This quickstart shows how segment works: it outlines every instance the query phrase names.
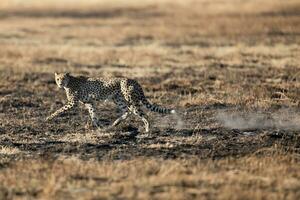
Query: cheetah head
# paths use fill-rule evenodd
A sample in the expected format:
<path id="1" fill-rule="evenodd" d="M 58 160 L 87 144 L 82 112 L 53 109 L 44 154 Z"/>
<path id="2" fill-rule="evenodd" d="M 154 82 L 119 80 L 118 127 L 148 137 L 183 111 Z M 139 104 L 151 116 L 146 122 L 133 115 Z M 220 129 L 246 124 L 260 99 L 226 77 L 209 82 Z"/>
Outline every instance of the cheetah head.
<path id="1" fill-rule="evenodd" d="M 60 89 L 61 88 L 66 87 L 69 81 L 70 76 L 69 73 L 55 73 L 55 79 L 56 83 Z"/>

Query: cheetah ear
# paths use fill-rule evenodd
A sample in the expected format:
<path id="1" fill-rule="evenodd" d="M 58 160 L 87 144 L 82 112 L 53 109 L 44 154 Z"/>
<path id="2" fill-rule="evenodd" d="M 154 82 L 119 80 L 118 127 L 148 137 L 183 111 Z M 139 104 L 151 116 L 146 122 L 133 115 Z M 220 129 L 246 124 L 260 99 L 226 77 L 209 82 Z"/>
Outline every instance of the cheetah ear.
<path id="1" fill-rule="evenodd" d="M 64 74 L 69 77 L 70 75 L 69 71 L 68 73 Z"/>
<path id="2" fill-rule="evenodd" d="M 56 77 L 57 75 L 59 74 L 55 72 L 56 73 L 54 73 Z"/>

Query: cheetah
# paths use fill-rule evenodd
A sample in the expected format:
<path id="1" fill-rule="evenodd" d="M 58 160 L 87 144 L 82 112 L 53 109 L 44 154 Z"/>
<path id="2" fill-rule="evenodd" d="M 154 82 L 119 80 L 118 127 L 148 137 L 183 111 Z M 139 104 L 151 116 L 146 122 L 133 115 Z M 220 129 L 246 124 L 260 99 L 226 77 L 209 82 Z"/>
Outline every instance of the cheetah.
<path id="1" fill-rule="evenodd" d="M 95 112 L 94 102 L 98 100 L 112 100 L 122 112 L 121 116 L 114 121 L 110 127 L 114 127 L 116 126 L 126 119 L 132 114 L 141 119 L 144 124 L 146 134 L 150 129 L 148 118 L 142 109 L 142 105 L 151 111 L 163 114 L 175 114 L 176 110 L 164 108 L 150 103 L 145 96 L 142 87 L 136 80 L 125 78 L 91 78 L 82 76 L 78 77 L 73 76 L 68 73 L 55 73 L 55 81 L 58 87 L 64 89 L 68 100 L 66 104 L 48 117 L 46 120 L 48 121 L 69 110 L 76 106 L 79 102 L 84 104 L 89 113 L 93 125 L 99 128 L 99 124 Z"/>

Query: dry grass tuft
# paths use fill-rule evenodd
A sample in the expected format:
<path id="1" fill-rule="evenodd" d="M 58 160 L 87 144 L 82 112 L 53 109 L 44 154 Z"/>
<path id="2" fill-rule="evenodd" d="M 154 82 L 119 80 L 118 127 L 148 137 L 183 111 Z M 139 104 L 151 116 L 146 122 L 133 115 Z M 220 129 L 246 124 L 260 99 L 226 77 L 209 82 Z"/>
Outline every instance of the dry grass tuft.
<path id="1" fill-rule="evenodd" d="M 2 146 L 0 146 L 0 154 L 5 155 L 12 155 L 21 153 L 21 152 L 18 148 L 14 147 Z"/>

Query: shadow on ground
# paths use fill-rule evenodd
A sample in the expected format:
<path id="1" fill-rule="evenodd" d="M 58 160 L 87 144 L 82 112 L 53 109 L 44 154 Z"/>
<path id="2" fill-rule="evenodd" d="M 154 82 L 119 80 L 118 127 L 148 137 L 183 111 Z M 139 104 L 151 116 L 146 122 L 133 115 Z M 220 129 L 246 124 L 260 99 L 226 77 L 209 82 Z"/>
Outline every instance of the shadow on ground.
<path id="1" fill-rule="evenodd" d="M 237 130 L 215 129 L 200 129 L 196 130 L 188 129 L 176 130 L 172 129 L 158 130 L 158 129 L 147 135 L 139 133 L 137 129 L 131 126 L 126 126 L 121 130 L 116 131 L 109 133 L 100 133 L 96 131 L 89 132 L 89 138 L 86 139 L 84 133 L 76 133 L 78 138 L 82 138 L 72 142 L 72 136 L 63 140 L 59 139 L 59 135 L 56 135 L 56 139 L 41 139 L 35 142 L 20 140 L 16 142 L 8 140 L 0 142 L 2 146 L 19 149 L 22 152 L 20 156 L 25 155 L 33 157 L 55 157 L 63 155 L 68 156 L 77 156 L 83 159 L 112 160 L 123 160 L 132 159 L 136 157 L 152 157 L 168 159 L 184 158 L 188 157 L 209 158 L 216 159 L 231 156 L 244 156 L 253 153 L 262 148 L 269 147 L 275 144 L 287 144 L 291 147 L 298 143 L 299 145 L 299 138 L 295 138 L 291 133 L 281 132 L 265 132 L 261 130 L 252 131 L 253 135 L 246 135 L 242 132 Z"/>

